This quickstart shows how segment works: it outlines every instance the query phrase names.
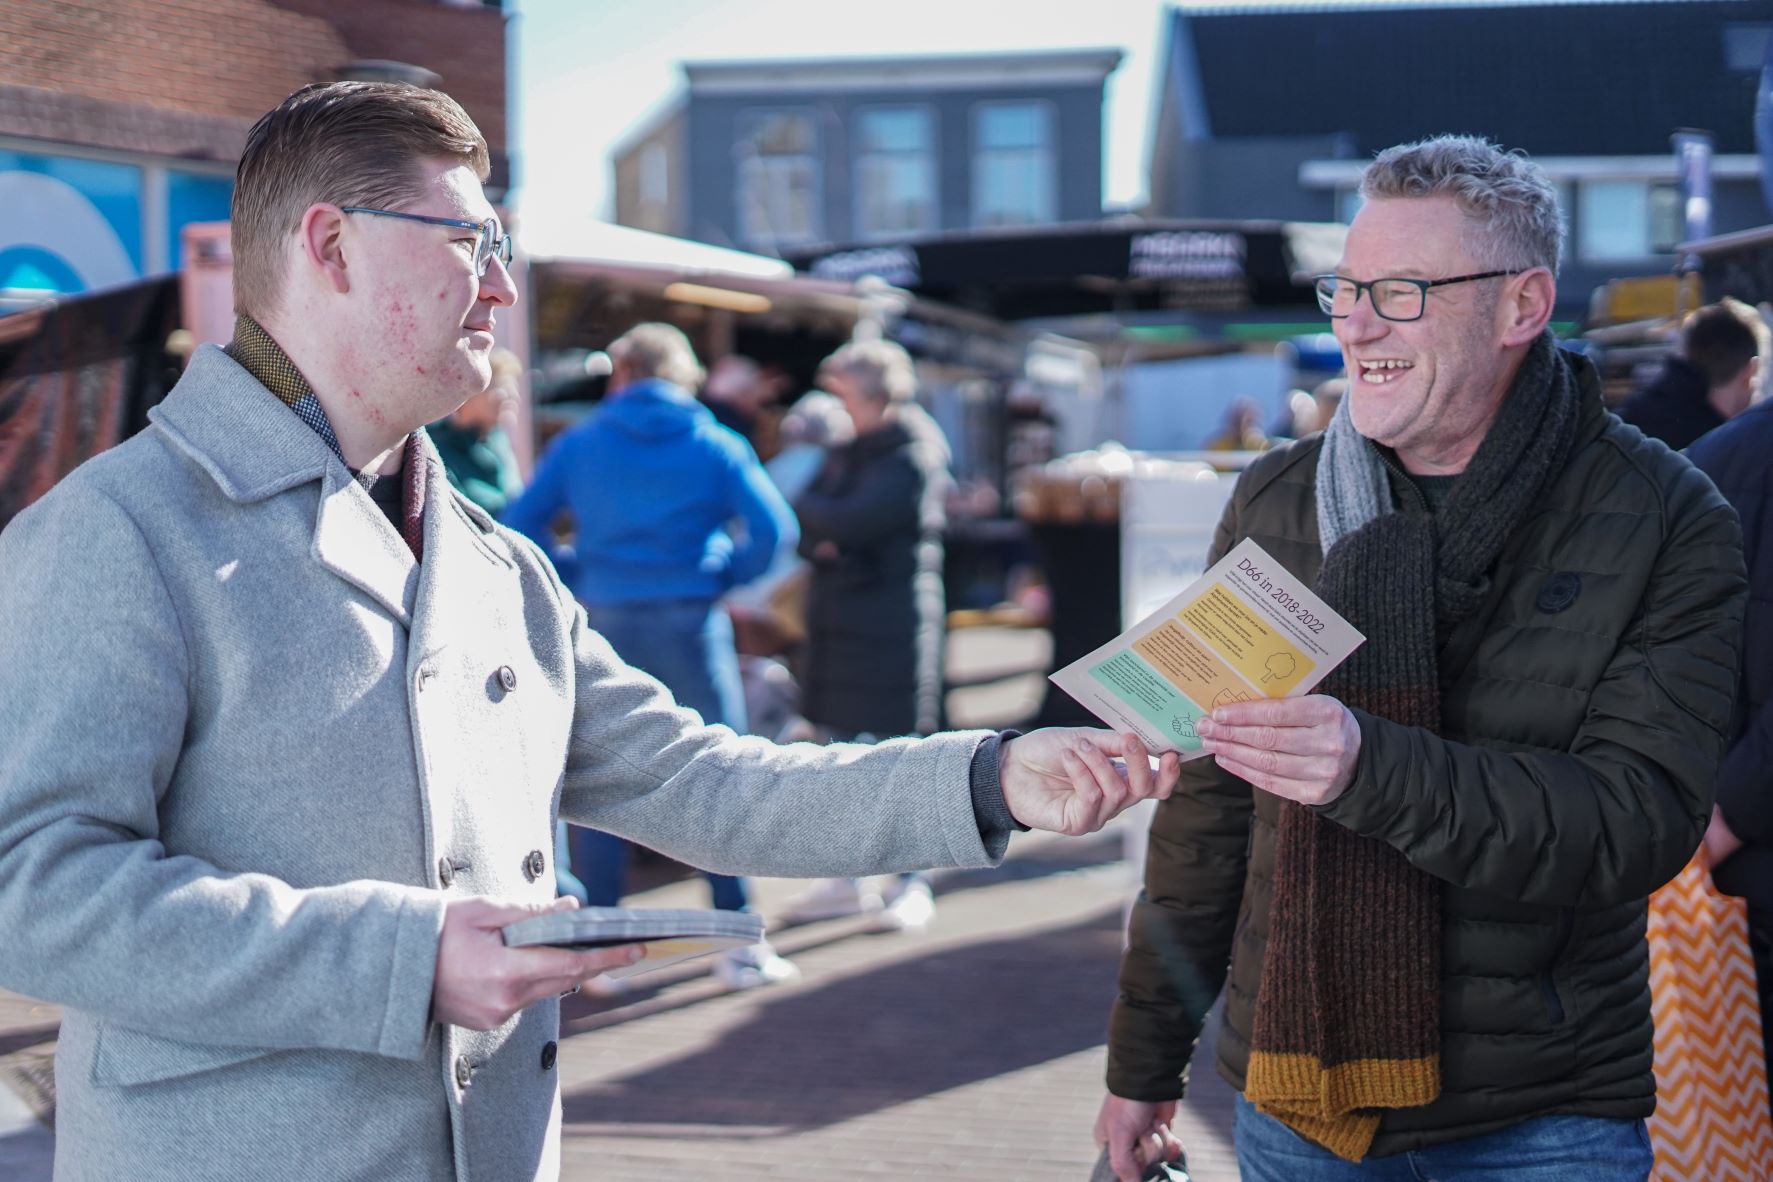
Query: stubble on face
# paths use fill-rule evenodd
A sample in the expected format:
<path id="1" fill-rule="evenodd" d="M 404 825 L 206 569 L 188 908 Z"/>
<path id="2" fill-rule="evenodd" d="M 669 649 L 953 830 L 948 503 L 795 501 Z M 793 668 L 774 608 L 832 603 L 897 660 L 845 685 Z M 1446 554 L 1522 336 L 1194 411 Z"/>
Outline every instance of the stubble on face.
<path id="1" fill-rule="evenodd" d="M 486 299 L 466 232 L 449 227 L 407 222 L 366 295 L 368 316 L 381 354 L 382 401 L 390 413 L 419 426 L 449 414 L 490 382 L 491 337 L 475 330 L 491 328 L 495 305 Z M 468 168 L 442 161 L 420 161 L 423 197 L 409 212 L 476 222 L 492 214 L 478 180 Z"/>
<path id="2" fill-rule="evenodd" d="M 1351 421 L 1362 435 L 1394 449 L 1408 470 L 1422 474 L 1462 471 L 1494 416 L 1499 399 L 1496 387 L 1501 348 L 1495 337 L 1496 291 L 1460 285 L 1429 290 L 1423 317 L 1412 322 L 1389 321 L 1375 315 L 1365 295 L 1353 315 L 1333 323 L 1348 370 Z M 1339 274 L 1364 281 L 1387 277 L 1439 279 L 1491 269 L 1480 265 L 1465 249 L 1466 217 L 1451 197 L 1373 199 L 1364 206 L 1351 226 Z"/>

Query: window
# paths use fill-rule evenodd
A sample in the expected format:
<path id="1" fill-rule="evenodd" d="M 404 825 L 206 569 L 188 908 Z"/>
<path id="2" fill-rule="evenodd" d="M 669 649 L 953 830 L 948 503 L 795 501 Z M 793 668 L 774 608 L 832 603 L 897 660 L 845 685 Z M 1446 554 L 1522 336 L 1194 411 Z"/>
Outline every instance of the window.
<path id="1" fill-rule="evenodd" d="M 740 240 L 754 248 L 776 251 L 817 242 L 821 236 L 817 144 L 813 116 L 805 111 L 754 111 L 741 114 L 735 151 L 737 178 L 737 218 Z"/>
<path id="2" fill-rule="evenodd" d="M 1055 221 L 1056 205 L 1052 111 L 1045 103 L 993 103 L 976 108 L 972 206 L 974 226 L 985 227 L 1026 225 Z"/>
<path id="3" fill-rule="evenodd" d="M 856 228 L 858 237 L 873 238 L 899 236 L 937 229 L 939 224 L 933 122 L 927 107 L 866 108 L 858 113 L 856 132 Z"/>
<path id="4" fill-rule="evenodd" d="M 639 228 L 660 232 L 669 232 L 672 228 L 669 203 L 670 171 L 669 151 L 665 143 L 656 139 L 643 145 L 634 158 L 632 178 L 634 197 L 629 223 Z"/>
<path id="5" fill-rule="evenodd" d="M 1765 63 L 1769 35 L 1773 30 L 1773 26 L 1765 23 L 1726 23 L 1722 30 L 1725 67 L 1732 72 L 1758 73 Z"/>
<path id="6" fill-rule="evenodd" d="M 1579 191 L 1579 255 L 1589 261 L 1633 260 L 1671 252 L 1682 235 L 1682 202 L 1678 186 L 1641 180 L 1598 180 L 1582 182 Z"/>

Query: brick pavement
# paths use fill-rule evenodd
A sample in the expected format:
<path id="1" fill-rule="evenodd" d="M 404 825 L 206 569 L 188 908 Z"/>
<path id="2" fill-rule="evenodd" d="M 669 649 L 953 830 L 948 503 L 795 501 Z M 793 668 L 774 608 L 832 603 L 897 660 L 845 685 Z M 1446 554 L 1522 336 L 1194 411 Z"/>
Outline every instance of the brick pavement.
<path id="1" fill-rule="evenodd" d="M 559 1060 L 565 1117 L 562 1178 L 570 1182 L 807 1180 L 854 1176 L 890 1179 L 1004 1178 L 1083 1182 L 1095 1155 L 1088 1133 L 1101 1092 L 1104 1026 L 1118 957 L 1120 915 L 1131 881 L 1113 832 L 1088 839 L 1018 836 L 1002 869 L 937 875 L 938 914 L 929 931 L 915 934 L 871 934 L 860 920 L 834 920 L 781 931 L 776 942 L 804 971 L 798 985 L 728 995 L 690 964 L 663 971 L 617 1002 L 568 1000 Z M 1206 1069 L 1178 1121 L 1194 1176 L 1202 1182 L 1233 1182 L 1237 1176 L 1229 1151 L 1230 1090 Z M 52 1045 L 55 1010 L 0 993 L 0 1086 L 28 1092 L 21 1067 L 43 1063 Z M 0 1177 L 10 1182 L 48 1182 L 47 1135 L 34 1129 L 9 1139 L 0 1124 Z M 705 905 L 706 891 L 697 877 L 647 889 L 628 901 L 635 905 Z M 768 915 L 803 883 L 763 879 L 756 884 L 760 910 Z"/>
<path id="2" fill-rule="evenodd" d="M 860 919 L 831 921 L 778 932 L 775 942 L 806 974 L 797 986 L 721 995 L 705 975 L 679 972 L 660 988 L 606 1003 L 575 997 L 566 1008 L 560 1059 L 564 1107 L 563 1178 L 623 1182 L 685 1176 L 714 1182 L 847 1177 L 958 1179 L 997 1178 L 1082 1182 L 1095 1159 L 1089 1131 L 1101 1093 L 1104 1030 L 1119 955 L 1121 914 L 1131 880 L 1113 833 L 1088 839 L 1017 838 L 1010 861 L 998 871 L 937 875 L 937 920 L 926 933 L 871 934 Z M 1237 1176 L 1229 1148 L 1230 1091 L 1210 1069 L 1201 1073 L 1179 1123 L 1194 1176 L 1204 1182 L 1232 1182 Z M 705 896 L 698 883 L 684 881 L 637 896 L 635 903 L 696 906 Z M 759 908 L 767 915 L 801 885 L 787 879 L 758 882 Z"/>

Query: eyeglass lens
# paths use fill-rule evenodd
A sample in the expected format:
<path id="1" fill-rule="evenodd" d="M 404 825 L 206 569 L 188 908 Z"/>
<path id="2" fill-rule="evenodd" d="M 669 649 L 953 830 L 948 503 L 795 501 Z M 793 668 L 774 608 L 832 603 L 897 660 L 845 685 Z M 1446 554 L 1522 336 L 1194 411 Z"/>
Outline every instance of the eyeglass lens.
<path id="1" fill-rule="evenodd" d="M 1386 319 L 1407 320 L 1416 319 L 1423 314 L 1425 292 L 1416 284 L 1402 280 L 1378 280 L 1366 285 L 1338 277 L 1330 276 L 1319 280 L 1317 284 L 1318 301 L 1322 310 L 1333 317 L 1345 317 L 1351 314 L 1363 288 L 1367 291 L 1376 312 Z"/>

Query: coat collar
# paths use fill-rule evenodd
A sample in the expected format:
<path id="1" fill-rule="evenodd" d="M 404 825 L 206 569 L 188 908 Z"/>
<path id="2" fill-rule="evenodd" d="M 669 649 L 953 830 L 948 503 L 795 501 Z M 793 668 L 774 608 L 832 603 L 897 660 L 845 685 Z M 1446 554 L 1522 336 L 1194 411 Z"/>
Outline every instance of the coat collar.
<path id="1" fill-rule="evenodd" d="M 315 481 L 320 487 L 310 552 L 321 565 L 377 602 L 405 626 L 413 628 L 415 615 L 429 617 L 428 604 L 448 600 L 447 589 L 469 576 L 473 565 L 509 568 L 511 563 L 490 531 L 459 506 L 434 446 L 424 437 L 422 452 L 432 493 L 423 525 L 425 562 L 422 569 L 400 535 L 319 435 L 221 349 L 206 345 L 197 351 L 182 378 L 164 401 L 150 411 L 150 418 L 170 442 L 202 468 L 233 503 L 251 504 Z M 423 630 L 441 639 L 447 628 L 426 626 Z M 438 638 L 425 647 L 433 649 L 442 645 Z"/>
<path id="2" fill-rule="evenodd" d="M 180 449 L 206 470 L 227 498 L 240 503 L 256 502 L 321 477 L 330 466 L 349 482 L 350 474 L 323 440 L 237 362 L 213 345 L 199 347 L 185 372 L 166 399 L 149 411 L 150 420 Z"/>

